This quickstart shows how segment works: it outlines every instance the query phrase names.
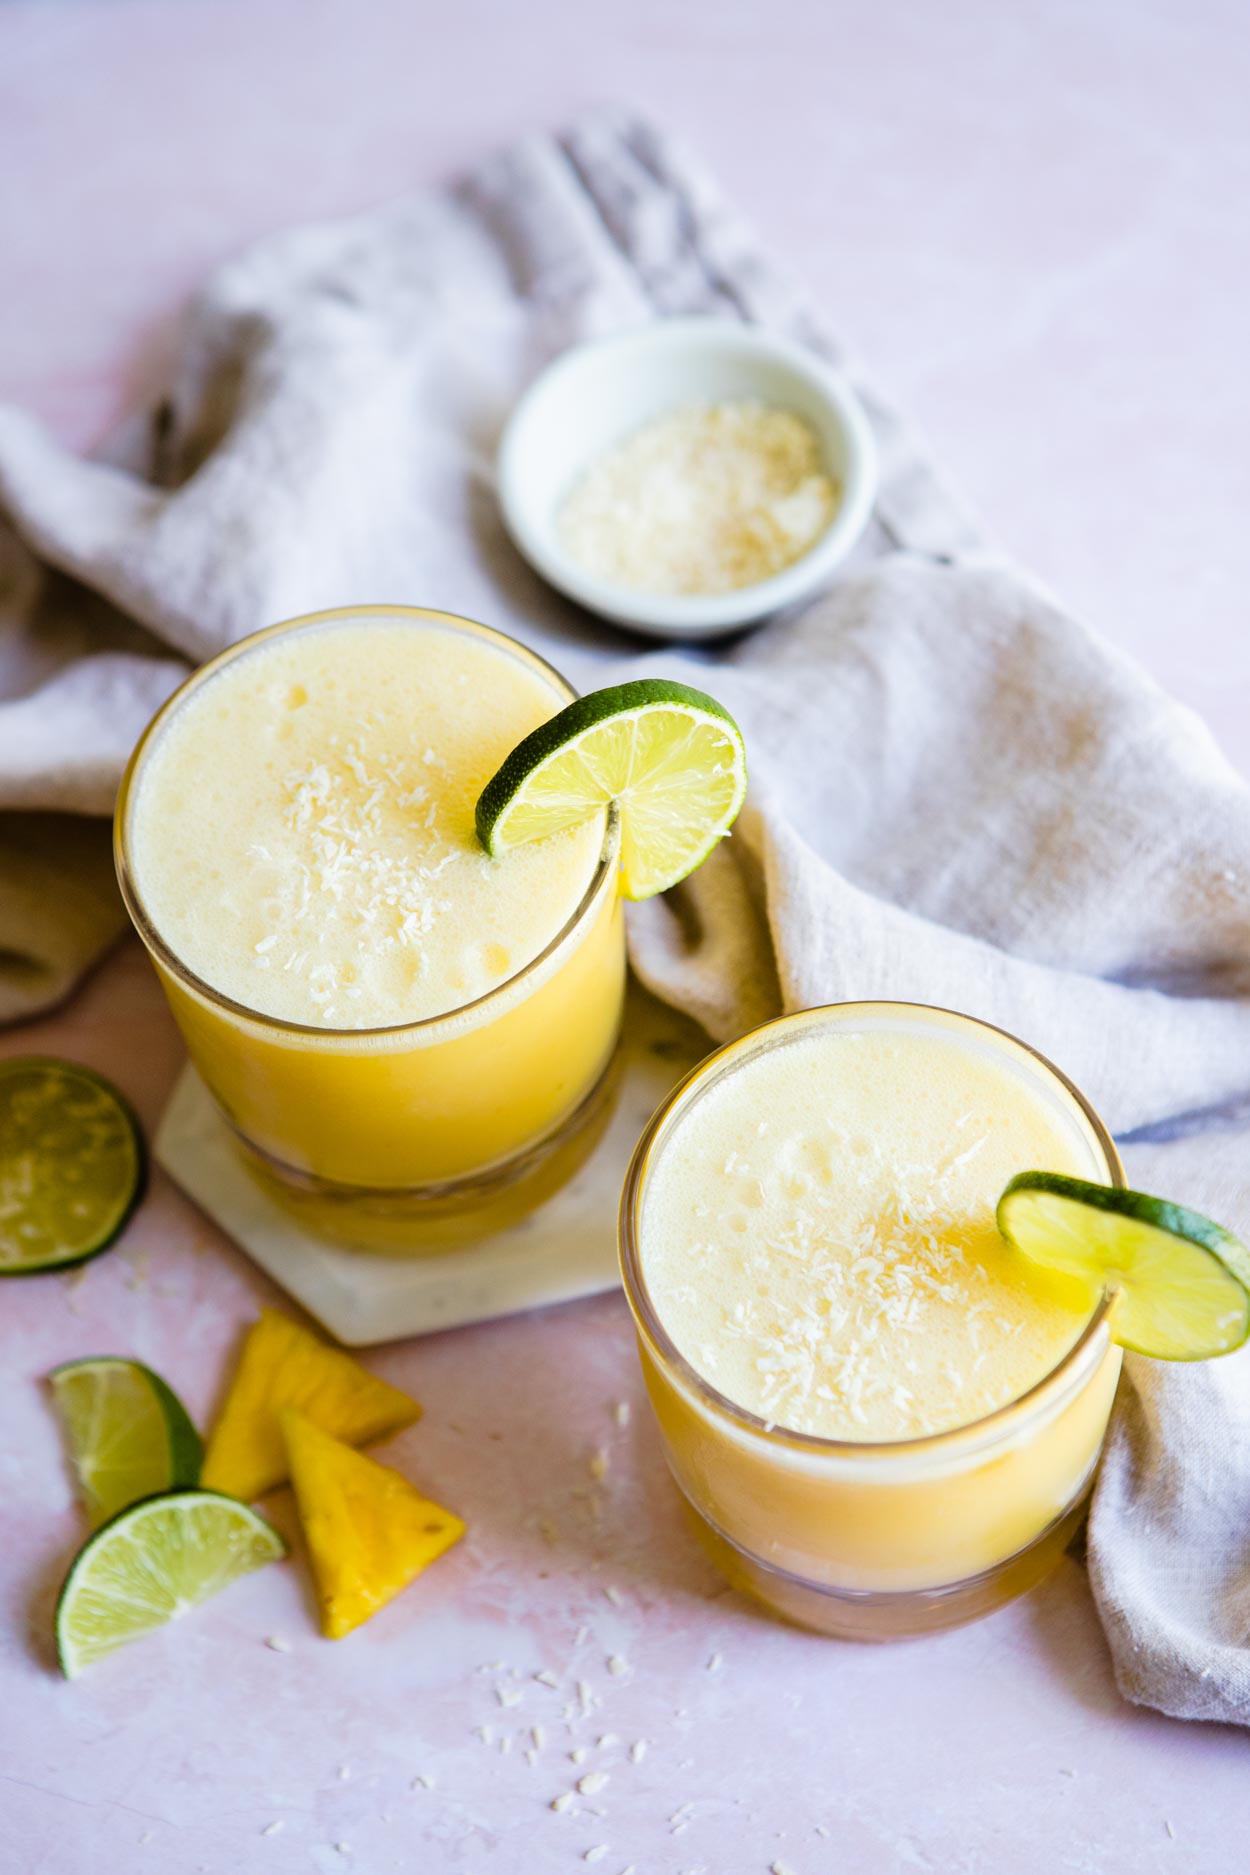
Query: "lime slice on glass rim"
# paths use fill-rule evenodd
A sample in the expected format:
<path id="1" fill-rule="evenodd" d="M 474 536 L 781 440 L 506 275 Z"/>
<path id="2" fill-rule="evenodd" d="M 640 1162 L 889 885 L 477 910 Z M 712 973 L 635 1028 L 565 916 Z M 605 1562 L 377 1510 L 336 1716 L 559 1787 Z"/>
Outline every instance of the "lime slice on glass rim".
<path id="1" fill-rule="evenodd" d="M 127 1507 L 90 1538 L 73 1564 L 61 1592 L 56 1611 L 56 1643 L 62 1670 L 70 1679 L 101 1658 L 186 1612 L 240 1577 L 287 1553 L 283 1539 L 259 1513 L 231 1498 L 203 1490 L 183 1490 L 152 1497 Z"/>
<path id="2" fill-rule="evenodd" d="M 182 1403 L 159 1376 L 137 1361 L 116 1357 L 98 1357 L 69 1362 L 50 1372 L 48 1380 L 66 1436 L 82 1496 L 94 1528 L 98 1527 L 126 1506 L 157 1493 L 199 1484 L 203 1444 Z"/>
<path id="3" fill-rule="evenodd" d="M 492 856 L 582 823 L 615 801 L 621 816 L 621 878 L 624 895 L 633 901 L 651 897 L 688 877 L 732 826 L 746 793 L 746 761 L 742 736 L 731 716 L 706 693 L 666 679 L 643 679 L 584 695 L 532 732 L 510 754 L 482 792 L 475 811 L 479 841 Z"/>
<path id="4" fill-rule="evenodd" d="M 0 1061 L 0 1276 L 34 1274 L 77 1265 L 105 1250 L 118 1236 L 142 1194 L 145 1175 L 145 1153 L 138 1124 L 126 1101 L 105 1079 L 76 1064 L 43 1057 L 16 1057 Z"/>
<path id="5" fill-rule="evenodd" d="M 1232 1352 L 1250 1338 L 1250 1252 L 1234 1235 L 1204 1216 L 1179 1205 L 1144 1194 L 1041 1171 L 1026 1171 L 1008 1182 L 997 1207 L 998 1230 L 1018 1251 L 1047 1268 L 1077 1277 L 1113 1297 L 1110 1325 L 1113 1340 L 1128 1350 L 1172 1361 L 1197 1361 Z"/>

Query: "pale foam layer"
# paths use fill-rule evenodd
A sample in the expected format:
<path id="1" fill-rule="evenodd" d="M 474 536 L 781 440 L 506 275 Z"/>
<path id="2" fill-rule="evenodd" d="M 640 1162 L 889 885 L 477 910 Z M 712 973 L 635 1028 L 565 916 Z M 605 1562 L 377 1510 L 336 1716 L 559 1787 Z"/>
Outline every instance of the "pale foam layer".
<path id="1" fill-rule="evenodd" d="M 897 1032 L 810 1034 L 748 1060 L 701 1095 L 676 1124 L 649 1175 L 639 1231 L 643 1274 L 661 1320 L 681 1353 L 721 1394 L 771 1423 L 831 1439 L 894 1440 L 965 1425 L 1019 1396 L 1059 1362 L 1089 1319 L 1092 1300 L 1076 1286 L 1048 1279 L 1007 1247 L 994 1226 L 994 1205 L 1010 1177 L 1028 1167 L 1099 1177 L 1092 1149 L 1071 1118 L 1006 1064 L 943 1037 Z"/>
<path id="2" fill-rule="evenodd" d="M 264 641 L 223 668 L 177 708 L 144 759 L 131 812 L 131 847 L 137 888 L 155 926 L 175 954 L 210 986 L 259 1013 L 334 1029 L 388 1026 L 445 1013 L 497 987 L 545 949 L 575 912 L 595 873 L 605 831 L 601 820 L 491 860 L 473 831 L 475 799 L 511 748 L 566 701 L 542 674 L 484 640 L 430 623 L 367 619 L 320 624 Z"/>

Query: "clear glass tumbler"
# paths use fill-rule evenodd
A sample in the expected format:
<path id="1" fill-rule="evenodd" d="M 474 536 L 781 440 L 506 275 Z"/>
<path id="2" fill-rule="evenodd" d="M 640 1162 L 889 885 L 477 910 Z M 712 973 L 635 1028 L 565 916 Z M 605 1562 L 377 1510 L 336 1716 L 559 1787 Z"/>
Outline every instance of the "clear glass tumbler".
<path id="1" fill-rule="evenodd" d="M 1019 1040 L 970 1018 L 916 1004 L 843 1004 L 782 1018 L 719 1050 L 693 1071 L 656 1113 L 639 1143 L 624 1188 L 620 1218 L 621 1266 L 645 1379 L 669 1465 L 705 1546 L 728 1579 L 786 1619 L 829 1635 L 886 1640 L 972 1620 L 1033 1585 L 1057 1560 L 1081 1520 L 1103 1442 L 1122 1357 L 1109 1335 L 1107 1302 L 1098 1304 L 1077 1340 L 1050 1371 L 1016 1398 L 975 1422 L 948 1431 L 890 1442 L 854 1442 L 811 1436 L 769 1424 L 720 1393 L 685 1360 L 666 1332 L 645 1277 L 645 1210 L 649 1179 L 662 1156 L 682 1152 L 683 1118 L 708 1089 L 764 1051 L 781 1047 L 798 1035 L 901 1024 L 993 1055 L 1062 1118 L 1085 1176 L 1104 1183 L 1124 1183 L 1114 1143 L 1086 1100 L 1058 1070 Z"/>
<path id="2" fill-rule="evenodd" d="M 311 1229 L 356 1247 L 408 1255 L 443 1249 L 515 1219 L 566 1178 L 586 1154 L 608 1109 L 613 1055 L 620 1027 L 625 975 L 624 932 L 618 885 L 619 825 L 614 810 L 608 817 L 601 856 L 579 905 L 538 955 L 488 993 L 438 1016 L 384 1027 L 344 1029 L 279 1020 L 233 1000 L 196 975 L 169 943 L 144 903 L 133 846 L 133 805 L 147 759 L 168 724 L 221 670 L 276 635 L 313 630 L 327 621 L 384 619 L 473 636 L 542 677 L 551 689 L 553 712 L 577 694 L 542 658 L 500 633 L 468 620 L 412 608 L 367 607 L 310 615 L 244 639 L 194 674 L 157 714 L 134 751 L 117 803 L 114 839 L 118 876 L 129 914 L 150 955 L 199 1075 L 228 1123 L 251 1172 Z"/>

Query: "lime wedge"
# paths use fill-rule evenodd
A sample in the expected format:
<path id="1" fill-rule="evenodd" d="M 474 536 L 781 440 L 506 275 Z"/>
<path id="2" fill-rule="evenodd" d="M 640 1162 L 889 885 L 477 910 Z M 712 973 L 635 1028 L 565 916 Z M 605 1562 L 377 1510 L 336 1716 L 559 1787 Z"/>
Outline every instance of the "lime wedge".
<path id="1" fill-rule="evenodd" d="M 645 679 L 590 693 L 574 702 L 531 733 L 509 755 L 476 802 L 476 825 L 480 841 L 492 856 L 583 823 L 615 801 L 621 814 L 621 886 L 628 899 L 646 899 L 679 882 L 695 869 L 733 825 L 746 790 L 746 758 L 741 733 L 730 715 L 707 694 L 667 679 Z"/>
<path id="2" fill-rule="evenodd" d="M 32 1274 L 78 1264 L 106 1249 L 120 1233 L 142 1193 L 146 1158 L 137 1121 L 123 1097 L 105 1080 L 77 1064 L 41 1057 L 18 1057 L 0 1061 L 0 1276 Z"/>
<path id="3" fill-rule="evenodd" d="M 257 1512 L 233 1499 L 210 1491 L 184 1490 L 150 1498 L 126 1508 L 88 1540 L 72 1566 L 56 1607 L 56 1640 L 61 1667 L 69 1679 L 118 1648 L 164 1625 L 251 1571 L 286 1554 L 283 1539 Z"/>
<path id="4" fill-rule="evenodd" d="M 98 1527 L 128 1505 L 154 1494 L 198 1484 L 203 1453 L 202 1442 L 181 1402 L 160 1377 L 137 1361 L 113 1357 L 83 1359 L 59 1366 L 48 1377 L 92 1527 Z"/>
<path id="5" fill-rule="evenodd" d="M 1127 1349 L 1162 1359 L 1193 1362 L 1234 1351 L 1250 1337 L 1250 1252 L 1234 1235 L 1196 1212 L 1152 1196 L 1040 1171 L 1027 1171 L 1010 1180 L 997 1206 L 997 1222 L 1002 1235 L 1032 1261 L 1085 1280 L 1093 1290 L 1112 1294 L 1111 1332 L 1114 1340 Z"/>

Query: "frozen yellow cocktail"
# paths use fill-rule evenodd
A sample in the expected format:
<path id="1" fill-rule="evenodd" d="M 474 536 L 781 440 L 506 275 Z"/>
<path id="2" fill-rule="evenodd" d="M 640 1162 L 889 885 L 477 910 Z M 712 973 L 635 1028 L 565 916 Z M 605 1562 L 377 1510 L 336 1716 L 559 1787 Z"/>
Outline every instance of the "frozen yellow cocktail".
<path id="1" fill-rule="evenodd" d="M 482 851 L 473 827 L 476 797 L 512 746 L 567 704 L 574 693 L 543 661 L 496 631 L 447 615 L 392 606 L 322 613 L 256 634 L 199 671 L 160 712 L 137 747 L 118 802 L 116 847 L 123 890 L 199 1072 L 260 1172 L 318 1227 L 372 1248 L 431 1248 L 414 1224 L 539 1196 L 551 1181 L 552 1163 L 594 1108 L 619 1029 L 625 950 L 616 878 L 617 820 L 610 811 L 495 860 Z"/>
<path id="2" fill-rule="evenodd" d="M 806 1012 L 766 1026 L 708 1058 L 653 1120 L 636 1153 L 622 1203 L 622 1262 L 647 1384 L 673 1472 L 714 1555 L 731 1579 L 792 1619 L 830 1633 L 883 1637 L 964 1621 L 1034 1582 L 1072 1534 L 1100 1451 L 1120 1364 L 1099 1299 L 1074 1279 L 1052 1276 L 1012 1251 L 995 1228 L 995 1204 L 1009 1178 L 1028 1167 L 1121 1183 L 1115 1148 L 1083 1099 L 1052 1067 L 1016 1040 L 967 1017 L 905 1004 L 853 1004 Z"/>

